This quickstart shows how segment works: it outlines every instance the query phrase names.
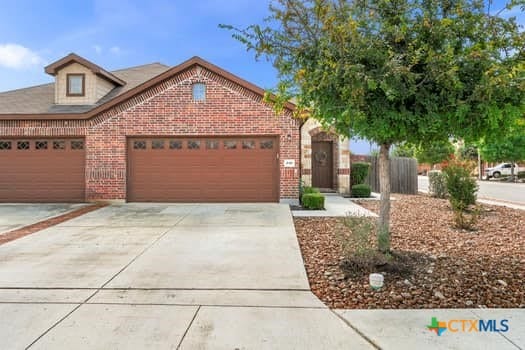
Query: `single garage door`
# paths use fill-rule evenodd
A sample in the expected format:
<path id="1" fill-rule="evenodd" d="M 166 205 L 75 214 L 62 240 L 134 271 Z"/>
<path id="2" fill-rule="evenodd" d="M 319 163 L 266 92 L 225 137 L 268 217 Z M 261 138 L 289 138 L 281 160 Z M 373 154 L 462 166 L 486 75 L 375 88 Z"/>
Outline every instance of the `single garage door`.
<path id="1" fill-rule="evenodd" d="M 85 202 L 85 150 L 83 139 L 39 138 L 4 139 L 0 138 L 0 202 Z"/>
<path id="2" fill-rule="evenodd" d="M 128 143 L 128 201 L 177 202 L 276 202 L 279 198 L 278 148 L 278 137 L 204 137 L 184 138 L 170 137 L 168 138 L 129 138 Z"/>

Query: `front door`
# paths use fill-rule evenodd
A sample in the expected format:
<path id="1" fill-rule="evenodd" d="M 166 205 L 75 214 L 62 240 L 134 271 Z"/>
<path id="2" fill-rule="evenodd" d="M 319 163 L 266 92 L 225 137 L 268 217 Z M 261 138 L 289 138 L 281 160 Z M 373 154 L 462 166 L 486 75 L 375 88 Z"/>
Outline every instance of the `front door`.
<path id="1" fill-rule="evenodd" d="M 312 142 L 312 186 L 323 189 L 333 189 L 333 165 L 332 142 Z"/>

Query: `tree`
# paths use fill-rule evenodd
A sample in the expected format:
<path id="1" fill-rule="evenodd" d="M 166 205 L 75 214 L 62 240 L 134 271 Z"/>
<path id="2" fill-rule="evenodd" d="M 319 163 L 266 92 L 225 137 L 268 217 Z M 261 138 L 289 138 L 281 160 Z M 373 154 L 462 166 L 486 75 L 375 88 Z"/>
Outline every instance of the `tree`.
<path id="1" fill-rule="evenodd" d="M 460 159 L 469 161 L 473 161 L 478 160 L 479 151 L 478 150 L 478 146 L 474 144 L 464 144 L 459 147 L 457 151 L 457 155 Z"/>
<path id="2" fill-rule="evenodd" d="M 405 142 L 395 145 L 391 153 L 393 157 L 404 157 L 415 158 L 415 147 L 412 145 Z"/>
<path id="3" fill-rule="evenodd" d="M 439 140 L 429 143 L 423 142 L 419 144 L 416 148 L 415 152 L 415 156 L 419 163 L 427 163 L 432 166 L 445 160 L 450 158 L 450 156 L 454 154 L 454 147 L 449 140 Z"/>
<path id="4" fill-rule="evenodd" d="M 510 131 L 510 133 L 503 137 L 499 138 L 494 138 L 494 137 L 484 141 L 480 149 L 482 158 L 490 162 L 508 161 L 512 164 L 511 173 L 511 179 L 515 181 L 515 173 L 514 164 L 525 159 L 525 128 L 517 128 Z"/>
<path id="5" fill-rule="evenodd" d="M 476 139 L 482 135 L 500 130 L 509 117 L 523 113 L 524 69 L 524 35 L 514 19 L 506 19 L 486 13 L 482 0 L 274 0 L 270 6 L 270 14 L 264 24 L 238 28 L 227 25 L 220 25 L 233 31 L 233 37 L 255 52 L 256 58 L 267 57 L 278 71 L 280 81 L 272 95 L 268 94 L 267 99 L 278 110 L 294 96 L 297 103 L 297 116 L 303 116 L 305 111 L 324 125 L 333 128 L 343 135 L 363 138 L 376 142 L 380 147 L 380 189 L 381 195 L 378 231 L 378 249 L 385 254 L 390 250 L 389 224 L 390 220 L 390 167 L 389 152 L 392 145 L 406 141 L 415 144 L 425 141 L 446 140 L 455 135 L 465 139 Z"/>

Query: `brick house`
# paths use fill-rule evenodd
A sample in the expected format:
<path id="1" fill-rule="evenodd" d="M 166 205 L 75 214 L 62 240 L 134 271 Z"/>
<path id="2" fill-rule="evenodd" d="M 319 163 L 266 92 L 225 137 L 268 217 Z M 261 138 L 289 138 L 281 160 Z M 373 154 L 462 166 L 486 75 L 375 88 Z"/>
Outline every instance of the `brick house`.
<path id="1" fill-rule="evenodd" d="M 156 63 L 110 72 L 75 54 L 71 54 L 45 67 L 45 72 L 55 77 L 54 83 L 0 93 L 0 202 L 78 202 L 103 200 L 122 201 L 179 202 L 297 202 L 300 178 L 307 184 L 347 193 L 349 180 L 348 143 L 334 134 L 323 131 L 314 120 L 303 121 L 293 117 L 294 105 L 290 102 L 279 116 L 263 100 L 264 90 L 196 56 L 174 68 Z"/>

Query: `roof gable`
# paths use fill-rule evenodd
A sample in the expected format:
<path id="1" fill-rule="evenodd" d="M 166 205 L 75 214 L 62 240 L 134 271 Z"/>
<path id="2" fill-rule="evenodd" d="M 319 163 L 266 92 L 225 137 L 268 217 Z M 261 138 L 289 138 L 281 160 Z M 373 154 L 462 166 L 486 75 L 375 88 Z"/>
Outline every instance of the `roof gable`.
<path id="1" fill-rule="evenodd" d="M 51 83 L 8 91 L 4 92 L 0 92 L 0 120 L 5 119 L 19 120 L 26 119 L 45 119 L 46 116 L 84 113 L 114 98 L 152 78 L 168 70 L 171 67 L 158 63 L 149 64 L 112 71 L 111 73 L 121 79 L 127 82 L 127 85 L 116 87 L 110 92 L 93 105 L 58 105 L 54 103 L 55 95 L 55 83 Z"/>
<path id="2" fill-rule="evenodd" d="M 114 89 L 116 90 L 121 89 L 119 94 L 115 94 L 111 92 L 107 96 L 103 98 L 97 106 L 87 111 L 73 114 L 56 110 L 56 113 L 36 114 L 13 114 L 5 115 L 0 114 L 0 120 L 53 120 L 76 119 L 90 119 L 104 112 L 117 105 L 129 100 L 145 91 L 158 85 L 195 66 L 200 66 L 236 84 L 253 93 L 262 97 L 265 95 L 265 90 L 225 70 L 206 61 L 199 57 L 195 56 L 186 61 L 163 72 L 145 81 L 130 89 L 125 89 L 126 86 Z M 64 63 L 58 64 L 59 62 L 64 60 L 64 58 L 47 67 L 46 71 L 56 72 Z M 283 107 L 292 112 L 295 108 L 294 103 L 289 102 Z"/>
<path id="3" fill-rule="evenodd" d="M 87 68 L 97 75 L 102 77 L 118 86 L 122 86 L 126 84 L 125 81 L 120 79 L 113 74 L 105 70 L 99 66 L 71 52 L 70 54 L 59 60 L 45 67 L 45 71 L 46 73 L 54 76 L 64 67 L 69 65 L 73 63 L 77 63 Z"/>

